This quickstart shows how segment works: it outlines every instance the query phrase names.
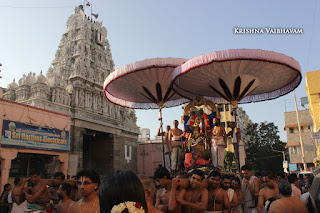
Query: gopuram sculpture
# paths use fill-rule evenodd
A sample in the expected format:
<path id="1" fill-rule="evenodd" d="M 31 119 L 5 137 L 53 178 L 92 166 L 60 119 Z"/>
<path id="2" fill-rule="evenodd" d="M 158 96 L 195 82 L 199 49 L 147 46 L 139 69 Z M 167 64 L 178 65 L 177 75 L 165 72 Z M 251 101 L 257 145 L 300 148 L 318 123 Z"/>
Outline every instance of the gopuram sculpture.
<path id="1" fill-rule="evenodd" d="M 38 76 L 34 73 L 30 72 L 18 80 L 19 85 L 14 81 L 8 85 L 3 98 L 9 100 L 65 114 L 70 115 L 72 120 L 71 125 L 75 126 L 75 131 L 80 131 L 80 136 L 87 133 L 93 135 L 88 129 L 109 132 L 106 134 L 112 134 L 111 138 L 121 137 L 124 136 L 134 139 L 136 143 L 139 130 L 136 124 L 137 119 L 134 110 L 114 105 L 107 101 L 103 94 L 103 83 L 107 75 L 114 70 L 114 64 L 111 53 L 109 41 L 107 39 L 107 29 L 102 26 L 102 22 L 90 20 L 81 6 L 75 8 L 75 12 L 69 18 L 67 22 L 67 28 L 62 37 L 51 66 L 48 70 L 45 77 L 42 72 Z M 82 137 L 73 137 L 71 133 L 71 148 L 70 153 L 79 155 L 80 162 L 78 167 L 82 168 Z M 81 130 L 77 129 L 78 125 L 77 120 L 82 122 Z M 124 145 L 120 147 L 124 150 Z"/>

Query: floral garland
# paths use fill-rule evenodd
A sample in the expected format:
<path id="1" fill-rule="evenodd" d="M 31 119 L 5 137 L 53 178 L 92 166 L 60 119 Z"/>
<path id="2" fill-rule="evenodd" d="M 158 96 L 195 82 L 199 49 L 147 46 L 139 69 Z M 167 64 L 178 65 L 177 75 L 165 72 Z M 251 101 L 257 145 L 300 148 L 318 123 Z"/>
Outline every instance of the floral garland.
<path id="1" fill-rule="evenodd" d="M 112 210 L 111 208 L 111 213 L 120 213 L 124 210 L 127 209 L 129 213 L 145 213 L 145 211 L 141 205 L 142 204 L 138 202 L 126 201 L 128 202 L 121 203 L 117 205 L 113 206 Z"/>

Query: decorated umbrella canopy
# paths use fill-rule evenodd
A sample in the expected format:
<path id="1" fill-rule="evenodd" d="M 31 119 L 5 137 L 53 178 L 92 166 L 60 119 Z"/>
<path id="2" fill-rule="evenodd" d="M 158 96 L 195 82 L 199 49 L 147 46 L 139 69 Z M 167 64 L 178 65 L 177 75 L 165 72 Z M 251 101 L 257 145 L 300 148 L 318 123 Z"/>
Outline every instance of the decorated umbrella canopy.
<path id="1" fill-rule="evenodd" d="M 235 109 L 238 103 L 248 103 L 274 99 L 288 93 L 296 88 L 301 83 L 301 69 L 299 63 L 292 58 L 280 53 L 269 51 L 254 49 L 233 49 L 229 50 L 217 51 L 196 57 L 189 60 L 175 69 L 172 78 L 174 82 L 173 87 L 177 93 L 186 98 L 193 99 L 198 96 L 202 96 L 216 103 L 231 103 Z M 235 146 L 235 153 L 237 156 L 237 149 Z"/>
<path id="2" fill-rule="evenodd" d="M 172 79 L 172 73 L 175 68 L 185 62 L 187 59 L 175 58 L 154 58 L 140 61 L 126 65 L 110 73 L 105 80 L 104 85 L 104 93 L 106 98 L 112 103 L 123 106 L 136 109 L 156 109 L 166 107 L 173 107 L 185 103 L 187 100 L 183 98 L 172 90 L 171 77 Z"/>
<path id="3" fill-rule="evenodd" d="M 162 116 L 161 111 L 163 107 L 173 107 L 187 102 L 188 100 L 181 97 L 180 95 L 176 94 L 172 87 L 172 74 L 175 68 L 185 62 L 187 59 L 177 58 L 154 58 L 140 61 L 126 65 L 110 73 L 105 80 L 104 85 L 104 95 L 112 103 L 126 107 L 137 109 L 160 109 L 160 118 L 162 124 Z M 165 165 L 164 150 L 164 142 L 163 145 L 163 159 Z"/>

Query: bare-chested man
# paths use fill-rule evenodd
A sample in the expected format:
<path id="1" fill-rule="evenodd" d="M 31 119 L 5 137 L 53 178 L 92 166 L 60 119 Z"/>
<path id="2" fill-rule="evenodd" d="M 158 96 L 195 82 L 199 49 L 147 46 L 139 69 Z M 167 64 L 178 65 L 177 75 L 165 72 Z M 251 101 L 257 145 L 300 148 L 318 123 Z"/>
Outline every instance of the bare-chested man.
<path id="1" fill-rule="evenodd" d="M 44 210 L 46 205 L 50 200 L 48 195 L 48 191 L 46 185 L 40 181 L 40 173 L 37 169 L 32 169 L 30 172 L 32 185 L 25 193 L 28 204 L 27 207 L 29 210 L 42 211 Z"/>
<path id="2" fill-rule="evenodd" d="M 246 164 L 245 163 L 246 156 L 244 146 L 244 142 L 243 142 L 241 133 L 240 128 L 237 128 L 237 123 L 232 121 L 232 122 L 229 123 L 229 127 L 231 128 L 231 131 L 226 135 L 232 137 L 232 139 L 236 157 L 236 160 L 237 164 L 239 163 L 241 169 L 241 167 Z"/>
<path id="3" fill-rule="evenodd" d="M 296 198 L 300 199 L 300 198 L 302 194 L 300 190 L 297 186 L 297 185 L 300 186 L 297 184 L 296 184 L 298 181 L 296 174 L 292 173 L 288 175 L 288 180 L 291 184 L 292 190 L 292 197 L 296 197 Z"/>
<path id="4" fill-rule="evenodd" d="M 70 197 L 71 196 L 71 192 L 72 188 L 70 184 L 66 183 L 61 183 L 63 184 L 60 184 L 59 188 L 57 191 L 57 195 L 60 201 L 59 202 L 57 206 L 57 213 L 67 213 L 69 208 L 73 202 Z"/>
<path id="5" fill-rule="evenodd" d="M 230 204 L 231 210 L 239 205 L 239 202 L 235 192 L 234 191 L 231 187 L 231 176 L 229 175 L 224 175 L 222 178 L 221 187 L 222 185 L 221 189 L 222 187 L 226 192 L 227 193 Z"/>
<path id="6" fill-rule="evenodd" d="M 172 128 L 169 132 L 169 139 L 171 142 L 172 151 L 171 156 L 171 171 L 178 170 L 181 163 L 182 162 L 180 158 L 181 153 L 183 153 L 182 150 L 182 144 L 181 137 L 183 133 L 183 131 L 182 130 L 178 128 L 178 124 L 179 124 L 177 120 L 174 120 L 173 123 L 174 128 Z"/>
<path id="7" fill-rule="evenodd" d="M 241 186 L 243 194 L 244 200 L 244 212 L 253 213 L 257 212 L 256 207 L 256 201 L 255 201 L 259 194 L 260 188 L 260 183 L 258 178 L 252 174 L 250 167 L 247 165 L 245 165 L 241 167 L 241 173 L 243 174 L 244 178 L 243 178 Z"/>
<path id="8" fill-rule="evenodd" d="M 302 201 L 297 198 L 293 197 L 291 197 L 292 189 L 291 190 L 291 185 L 288 181 L 284 180 L 280 180 L 278 184 L 279 194 L 280 199 L 277 200 L 273 202 L 272 203 L 269 209 L 269 213 L 289 213 L 287 212 L 294 213 L 305 213 L 308 211 L 307 210 Z"/>
<path id="9" fill-rule="evenodd" d="M 180 213 L 181 213 L 181 207 L 180 203 L 177 202 L 177 198 L 181 191 L 180 185 L 181 179 L 180 177 L 177 177 L 172 180 L 172 186 L 170 194 L 169 207 L 169 212 Z"/>
<path id="10" fill-rule="evenodd" d="M 211 150 L 211 156 L 213 165 L 216 169 L 217 168 L 220 172 L 224 166 L 224 150 L 227 146 L 227 142 L 226 144 L 227 138 L 224 126 L 220 126 L 220 121 L 218 118 L 214 118 L 213 121 L 215 126 L 214 127 L 212 130 Z"/>
<path id="11" fill-rule="evenodd" d="M 54 177 L 53 186 L 49 188 L 49 198 L 53 201 L 54 207 L 55 210 L 56 208 L 56 207 L 59 201 L 58 194 L 57 192 L 62 182 L 63 183 L 65 179 L 65 177 L 64 173 L 60 172 L 56 172 L 54 175 Z"/>
<path id="12" fill-rule="evenodd" d="M 166 132 L 161 132 L 162 123 L 161 122 L 158 132 L 157 136 L 162 136 L 164 137 L 165 147 L 164 145 L 165 158 L 166 168 L 169 172 L 171 169 L 171 155 L 172 149 L 169 137 L 169 133 L 171 129 L 170 125 L 167 125 L 166 128 Z"/>
<path id="13" fill-rule="evenodd" d="M 97 192 L 99 188 L 100 182 L 100 178 L 98 174 L 94 171 L 92 170 L 81 170 L 83 171 L 79 171 L 76 175 L 76 182 L 80 191 L 82 198 L 78 201 L 72 204 L 69 208 L 69 213 L 98 213 L 100 212 L 99 207 L 99 199 L 97 195 Z"/>
<path id="14" fill-rule="evenodd" d="M 233 213 L 243 213 L 242 206 L 243 194 L 241 188 L 240 179 L 237 177 L 233 177 L 231 182 L 231 186 L 233 190 L 234 190 L 238 200 L 238 206 L 237 206 L 234 208 L 232 210 Z"/>
<path id="15" fill-rule="evenodd" d="M 11 212 L 16 213 L 23 213 L 27 206 L 25 195 L 23 192 L 25 189 L 25 184 L 29 179 L 30 178 L 24 179 L 20 177 L 16 177 L 14 181 L 15 186 L 12 191 L 12 198 L 13 206 L 11 210 Z"/>
<path id="16" fill-rule="evenodd" d="M 207 179 L 208 183 L 209 183 L 208 190 L 208 205 L 207 210 L 206 212 L 210 213 L 210 212 L 214 213 L 223 212 L 230 212 L 230 203 L 226 191 L 220 187 L 221 174 L 217 171 L 212 171 L 209 175 Z"/>
<path id="17" fill-rule="evenodd" d="M 200 184 L 204 178 L 204 172 L 200 170 L 196 169 L 194 169 L 191 174 L 191 175 L 189 179 L 189 187 L 185 189 L 182 189 L 177 198 L 177 201 L 182 205 L 181 208 L 181 212 L 186 213 L 199 213 L 204 211 L 207 209 L 208 199 L 208 190 L 202 187 Z"/>
<path id="18" fill-rule="evenodd" d="M 139 175 L 138 177 L 142 184 L 144 189 L 146 203 L 147 205 L 147 212 L 150 213 L 163 213 L 163 212 L 156 208 L 153 204 L 154 199 L 155 189 L 154 181 L 148 177 L 147 177 L 143 175 Z"/>
<path id="19" fill-rule="evenodd" d="M 155 172 L 154 174 L 154 178 L 156 183 L 156 186 L 158 189 L 156 193 L 156 200 L 155 207 L 159 209 L 164 212 L 168 212 L 169 201 L 171 188 L 170 172 L 165 168 L 161 166 L 159 166 Z"/>
<path id="20" fill-rule="evenodd" d="M 287 178 L 287 174 L 283 172 L 278 172 L 276 176 L 276 179 L 277 183 L 282 180 L 289 180 Z"/>
<path id="21" fill-rule="evenodd" d="M 268 173 L 270 174 L 264 176 L 264 182 L 266 185 L 266 187 L 262 188 L 259 193 L 258 203 L 257 210 L 260 213 L 267 213 L 270 207 L 271 203 L 277 199 L 278 199 L 279 195 L 278 185 L 275 180 L 275 176 L 271 173 Z"/>

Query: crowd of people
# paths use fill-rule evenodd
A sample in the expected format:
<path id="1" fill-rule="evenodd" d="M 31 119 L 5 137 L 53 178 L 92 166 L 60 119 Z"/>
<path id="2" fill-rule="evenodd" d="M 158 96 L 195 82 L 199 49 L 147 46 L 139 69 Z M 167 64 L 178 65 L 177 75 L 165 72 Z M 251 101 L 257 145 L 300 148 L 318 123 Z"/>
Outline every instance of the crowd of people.
<path id="1" fill-rule="evenodd" d="M 171 180 L 169 171 L 163 167 L 159 167 L 154 176 L 158 189 L 156 196 L 155 206 L 163 212 L 230 212 L 239 213 L 243 212 L 247 213 L 262 212 L 289 212 L 302 212 L 318 212 L 316 203 L 309 193 L 308 190 L 312 183 L 313 175 L 302 181 L 298 181 L 296 174 L 291 174 L 287 177 L 284 173 L 280 173 L 276 176 L 271 173 L 266 173 L 260 176 L 254 176 L 249 166 L 245 165 L 241 167 L 241 174 L 221 173 L 218 171 L 212 171 L 206 175 L 202 170 L 193 169 L 187 178 L 185 174 L 180 174 Z M 307 180 L 308 184 L 303 187 L 301 183 Z M 296 188 L 301 193 L 296 193 Z"/>
<path id="2" fill-rule="evenodd" d="M 60 172 L 54 173 L 54 180 L 48 186 L 48 180 L 41 180 L 40 173 L 36 170 L 32 170 L 29 178 L 15 178 L 14 182 L 15 186 L 12 190 L 10 184 L 5 184 L 1 199 L 1 212 L 21 213 L 28 212 L 85 213 L 141 213 L 168 213 L 229 212 L 237 213 L 266 212 L 276 213 L 289 212 L 289 213 L 318 212 L 316 203 L 308 191 L 313 181 L 313 176 L 297 178 L 296 174 L 285 175 L 285 173 L 280 173 L 275 176 L 270 173 L 254 176 L 249 166 L 245 165 L 241 167 L 241 174 L 225 173 L 214 170 L 210 172 L 194 169 L 187 172 L 176 172 L 174 176 L 163 166 L 159 166 L 152 177 L 137 175 L 130 171 L 115 171 L 105 176 L 100 183 L 100 177 L 94 170 L 82 170 L 77 173 L 74 180 L 65 180 L 65 175 Z"/>

